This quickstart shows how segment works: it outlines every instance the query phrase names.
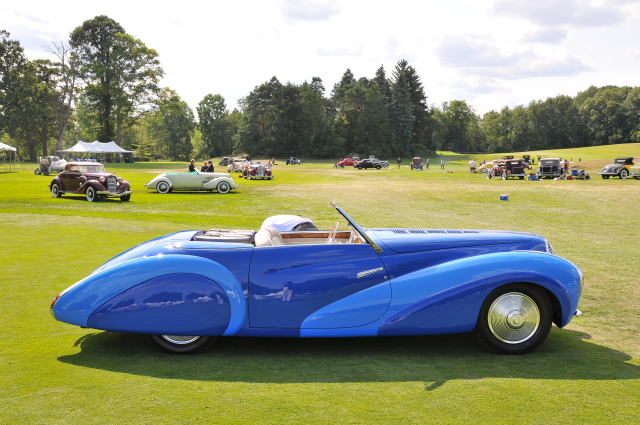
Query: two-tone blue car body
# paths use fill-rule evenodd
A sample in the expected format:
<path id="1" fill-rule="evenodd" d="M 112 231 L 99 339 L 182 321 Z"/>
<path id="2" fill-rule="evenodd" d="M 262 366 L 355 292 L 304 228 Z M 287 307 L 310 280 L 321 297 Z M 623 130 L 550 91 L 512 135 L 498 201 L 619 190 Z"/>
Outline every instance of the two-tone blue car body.
<path id="1" fill-rule="evenodd" d="M 178 353 L 202 350 L 221 336 L 299 337 L 340 337 L 418 335 L 459 333 L 476 330 L 482 342 L 496 352 L 523 353 L 531 351 L 544 341 L 552 323 L 564 328 L 576 313 L 583 284 L 583 274 L 574 264 L 556 255 L 547 240 L 536 234 L 503 231 L 361 228 L 336 205 L 332 204 L 348 222 L 350 230 L 338 230 L 338 224 L 330 231 L 311 230 L 284 232 L 268 227 L 257 232 L 224 230 L 178 232 L 151 240 L 122 253 L 58 295 L 51 304 L 51 312 L 57 320 L 83 327 L 113 331 L 149 334 L 154 342 L 165 350 Z"/>

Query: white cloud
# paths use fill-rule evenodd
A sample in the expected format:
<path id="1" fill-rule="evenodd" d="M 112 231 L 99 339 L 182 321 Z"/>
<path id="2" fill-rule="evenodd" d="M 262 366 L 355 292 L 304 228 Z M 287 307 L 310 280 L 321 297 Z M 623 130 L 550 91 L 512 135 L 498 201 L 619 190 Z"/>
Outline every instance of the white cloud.
<path id="1" fill-rule="evenodd" d="M 527 42 L 549 44 L 557 44 L 567 40 L 567 30 L 559 28 L 546 28 L 534 31 L 527 34 L 521 39 L 523 42 Z"/>
<path id="2" fill-rule="evenodd" d="M 442 64 L 449 67 L 462 69 L 467 73 L 493 78 L 508 79 L 518 79 L 536 77 L 549 77 L 572 76 L 592 69 L 583 60 L 567 52 L 560 57 L 549 56 L 538 53 L 532 50 L 513 53 L 506 53 L 486 41 L 473 36 L 456 37 L 450 36 L 444 38 L 436 50 L 438 56 Z"/>
<path id="3" fill-rule="evenodd" d="M 625 17 L 621 9 L 610 5 L 595 6 L 588 0 L 538 0 L 534 1 L 526 0 L 496 0 L 492 10 L 493 14 L 514 18 L 521 18 L 542 26 L 570 25 L 591 27 L 600 26 L 607 26 L 623 22 Z"/>
<path id="4" fill-rule="evenodd" d="M 518 53 L 503 53 L 497 48 L 473 36 L 445 36 L 439 45 L 436 50 L 436 54 L 443 65 L 458 68 L 504 67 L 516 64 L 523 59 L 523 55 Z"/>
<path id="5" fill-rule="evenodd" d="M 340 13 L 341 7 L 334 1 L 327 1 L 323 2 L 310 0 L 282 0 L 281 7 L 282 15 L 291 21 L 324 21 L 330 19 L 331 17 Z"/>

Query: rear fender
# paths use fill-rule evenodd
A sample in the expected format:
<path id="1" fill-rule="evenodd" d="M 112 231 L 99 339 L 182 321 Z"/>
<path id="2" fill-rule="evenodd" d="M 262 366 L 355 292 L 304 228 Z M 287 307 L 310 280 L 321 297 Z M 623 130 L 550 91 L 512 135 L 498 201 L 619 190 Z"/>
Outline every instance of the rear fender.
<path id="1" fill-rule="evenodd" d="M 399 335 L 453 333 L 470 331 L 476 326 L 477 318 L 483 302 L 493 289 L 511 283 L 523 282 L 542 287 L 555 297 L 560 307 L 559 327 L 565 326 L 571 319 L 576 310 L 581 291 L 579 270 L 574 265 L 558 256 L 532 251 L 515 251 L 470 257 L 417 271 L 391 280 L 393 299 L 385 318 L 378 331 L 378 335 Z"/>
<path id="2" fill-rule="evenodd" d="M 215 190 L 217 187 L 219 183 L 224 181 L 229 183 L 229 184 L 231 184 L 232 189 L 234 185 L 232 181 L 230 182 L 230 179 L 226 177 L 219 177 L 214 179 L 213 179 L 203 184 L 203 189 L 210 190 Z"/>
<path id="3" fill-rule="evenodd" d="M 53 314 L 57 320 L 83 327 L 89 327 L 89 317 L 107 302 L 120 294 L 148 281 L 167 275 L 180 274 L 199 275 L 212 281 L 220 287 L 228 299 L 230 306 L 230 312 L 229 323 L 223 334 L 232 335 L 238 331 L 245 319 L 246 313 L 245 299 L 240 284 L 228 270 L 217 262 L 200 257 L 185 255 L 158 255 L 151 257 L 145 257 L 127 261 L 94 274 L 78 282 L 63 293 L 53 305 Z"/>

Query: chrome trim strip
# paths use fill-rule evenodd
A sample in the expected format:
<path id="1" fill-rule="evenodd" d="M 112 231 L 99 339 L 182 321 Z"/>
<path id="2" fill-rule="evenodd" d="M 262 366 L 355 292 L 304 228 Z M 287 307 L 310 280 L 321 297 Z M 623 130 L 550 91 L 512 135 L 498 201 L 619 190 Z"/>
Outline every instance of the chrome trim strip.
<path id="1" fill-rule="evenodd" d="M 119 197 L 118 198 L 132 193 L 132 191 L 127 191 L 120 193 L 115 193 L 107 191 L 97 191 L 96 193 L 99 195 L 107 195 L 115 197 Z"/>
<path id="2" fill-rule="evenodd" d="M 379 253 L 384 251 L 367 235 L 335 202 L 330 202 L 330 206 L 331 205 L 344 217 L 352 228 L 365 240 L 373 247 L 375 251 Z"/>
<path id="3" fill-rule="evenodd" d="M 357 278 L 359 278 L 375 273 L 383 270 L 382 266 L 378 268 L 369 270 L 361 272 L 360 271 L 357 275 Z"/>

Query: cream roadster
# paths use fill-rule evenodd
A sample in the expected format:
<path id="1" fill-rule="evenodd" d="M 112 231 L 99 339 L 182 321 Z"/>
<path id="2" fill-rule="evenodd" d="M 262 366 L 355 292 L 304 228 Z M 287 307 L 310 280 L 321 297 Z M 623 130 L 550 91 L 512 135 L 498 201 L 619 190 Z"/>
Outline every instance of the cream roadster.
<path id="1" fill-rule="evenodd" d="M 173 190 L 194 191 L 216 191 L 224 195 L 239 186 L 233 180 L 228 173 L 205 173 L 197 171 L 182 173 L 163 173 L 143 185 L 148 189 L 156 189 L 158 193 L 165 194 L 172 192 Z"/>

